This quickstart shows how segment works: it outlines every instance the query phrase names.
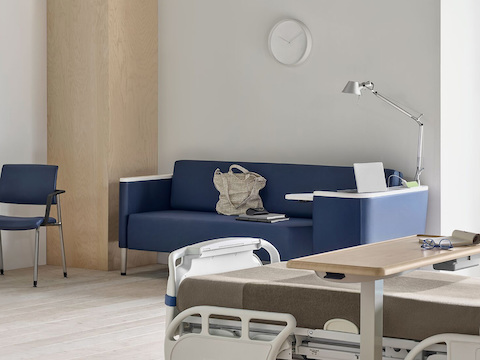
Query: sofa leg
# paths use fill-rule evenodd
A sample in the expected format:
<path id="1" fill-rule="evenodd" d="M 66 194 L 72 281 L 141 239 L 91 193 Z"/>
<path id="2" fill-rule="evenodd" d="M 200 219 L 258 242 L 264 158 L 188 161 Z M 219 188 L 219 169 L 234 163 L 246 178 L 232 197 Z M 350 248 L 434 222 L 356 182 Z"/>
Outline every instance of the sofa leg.
<path id="1" fill-rule="evenodd" d="M 126 275 L 127 263 L 127 248 L 121 248 L 121 275 L 125 276 Z"/>

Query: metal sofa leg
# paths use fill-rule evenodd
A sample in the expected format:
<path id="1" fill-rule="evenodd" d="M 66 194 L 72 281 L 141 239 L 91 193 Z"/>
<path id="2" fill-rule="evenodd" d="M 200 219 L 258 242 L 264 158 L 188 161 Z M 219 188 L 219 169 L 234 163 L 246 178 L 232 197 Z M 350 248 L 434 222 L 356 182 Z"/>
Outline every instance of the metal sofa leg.
<path id="1" fill-rule="evenodd" d="M 39 250 L 39 228 L 36 228 L 35 233 L 35 246 L 34 263 L 33 287 L 37 287 L 38 274 L 38 270 Z"/>
<path id="2" fill-rule="evenodd" d="M 0 233 L 0 275 L 2 275 L 4 274 L 3 257 L 2 247 L 1 230 Z"/>
<path id="3" fill-rule="evenodd" d="M 121 275 L 125 276 L 126 275 L 127 263 L 127 248 L 121 248 Z"/>

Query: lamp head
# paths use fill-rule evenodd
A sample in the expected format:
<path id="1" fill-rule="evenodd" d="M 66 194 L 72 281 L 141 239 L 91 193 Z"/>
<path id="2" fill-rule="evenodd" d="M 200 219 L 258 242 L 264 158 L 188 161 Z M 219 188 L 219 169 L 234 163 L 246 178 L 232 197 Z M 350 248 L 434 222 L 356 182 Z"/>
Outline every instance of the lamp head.
<path id="1" fill-rule="evenodd" d="M 366 88 L 372 91 L 373 91 L 374 88 L 374 84 L 372 82 L 368 81 L 360 83 L 359 83 L 355 81 L 348 81 L 346 85 L 342 91 L 344 93 L 350 94 L 354 94 L 360 96 L 361 94 L 361 90 L 365 89 Z"/>

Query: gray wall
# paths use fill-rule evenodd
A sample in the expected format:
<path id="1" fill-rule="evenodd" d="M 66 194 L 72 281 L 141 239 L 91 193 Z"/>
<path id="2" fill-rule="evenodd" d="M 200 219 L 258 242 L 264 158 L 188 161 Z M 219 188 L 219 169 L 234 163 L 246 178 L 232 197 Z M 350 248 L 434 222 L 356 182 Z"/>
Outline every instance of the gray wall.
<path id="1" fill-rule="evenodd" d="M 7 163 L 46 163 L 47 143 L 46 57 L 46 0 L 0 0 L 0 7 L 0 133 L 0 166 Z M 18 232 L 10 232 L 2 231 L 2 238 L 5 269 L 9 269 L 33 266 L 34 238 L 34 233 L 30 231 Z M 35 207 L 21 208 L 10 205 L 0 204 L 0 213 L 20 216 L 41 215 L 45 214 L 43 208 Z M 41 230 L 40 265 L 45 263 L 45 229 Z"/>
<path id="2" fill-rule="evenodd" d="M 415 171 L 418 127 L 414 121 L 365 92 L 361 98 L 340 93 L 347 80 L 373 81 L 378 91 L 411 109 L 424 114 L 425 130 L 425 171 L 421 180 L 430 186 L 430 207 L 428 225 L 430 231 L 440 231 L 440 148 L 438 139 L 440 118 L 440 3 L 436 0 L 361 0 L 201 0 L 159 0 L 159 169 L 161 173 L 171 172 L 175 160 L 184 158 L 199 159 L 243 160 L 342 165 L 350 165 L 355 162 L 383 161 L 385 166 L 403 171 L 408 179 L 412 179 Z M 313 50 L 305 63 L 292 67 L 281 65 L 268 53 L 267 40 L 272 25 L 284 18 L 296 18 L 308 25 L 313 37 Z"/>

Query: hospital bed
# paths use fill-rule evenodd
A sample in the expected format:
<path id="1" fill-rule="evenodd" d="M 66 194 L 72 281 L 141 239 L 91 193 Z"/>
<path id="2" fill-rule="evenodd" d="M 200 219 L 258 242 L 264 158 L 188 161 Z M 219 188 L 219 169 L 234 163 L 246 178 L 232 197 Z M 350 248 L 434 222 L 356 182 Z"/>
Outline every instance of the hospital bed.
<path id="1" fill-rule="evenodd" d="M 240 360 L 309 359 L 338 360 L 359 359 L 359 299 L 360 288 L 358 284 L 324 281 L 308 270 L 287 269 L 273 246 L 264 240 L 249 238 L 227 238 L 201 243 L 175 251 L 169 257 L 169 275 L 166 298 L 167 312 L 165 343 L 165 360 L 185 360 L 190 359 L 207 360 Z M 480 279 L 461 276 L 448 273 L 418 270 L 384 281 L 384 318 L 383 359 L 434 360 L 480 360 Z M 253 252 L 262 248 L 268 251 L 272 263 L 264 266 Z"/>

